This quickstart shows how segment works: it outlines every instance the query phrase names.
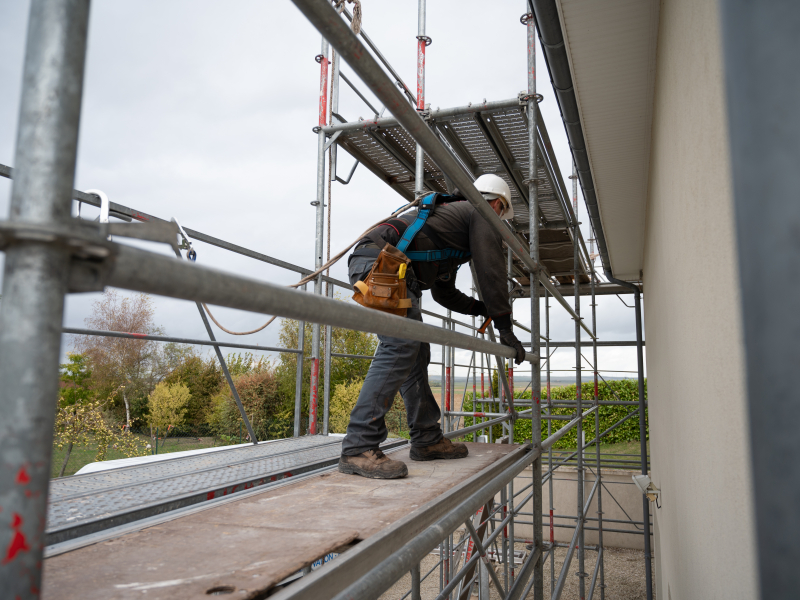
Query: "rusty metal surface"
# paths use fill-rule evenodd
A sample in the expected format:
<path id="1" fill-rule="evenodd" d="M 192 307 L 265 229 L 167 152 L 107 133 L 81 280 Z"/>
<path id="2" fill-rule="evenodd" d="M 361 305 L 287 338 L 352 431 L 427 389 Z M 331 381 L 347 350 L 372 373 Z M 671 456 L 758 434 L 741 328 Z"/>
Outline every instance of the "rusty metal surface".
<path id="1" fill-rule="evenodd" d="M 57 556 L 45 560 L 43 597 L 49 599 L 169 598 L 173 599 L 206 598 L 208 590 L 224 586 L 234 587 L 236 599 L 259 597 L 281 580 L 333 550 L 354 540 L 363 540 L 440 495 L 517 448 L 512 445 L 469 444 L 471 455 L 463 460 L 416 462 L 408 459 L 408 448 L 397 451 L 391 456 L 409 464 L 409 477 L 399 480 L 374 480 L 337 473 L 325 474 L 192 515 Z"/>

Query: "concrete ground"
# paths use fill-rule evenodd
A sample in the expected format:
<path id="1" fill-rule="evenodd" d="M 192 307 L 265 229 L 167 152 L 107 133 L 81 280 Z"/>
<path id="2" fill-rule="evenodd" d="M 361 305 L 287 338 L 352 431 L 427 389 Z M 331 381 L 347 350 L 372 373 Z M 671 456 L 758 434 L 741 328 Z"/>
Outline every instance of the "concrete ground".
<path id="1" fill-rule="evenodd" d="M 616 600 L 646 600 L 644 561 L 643 551 L 615 548 L 606 548 L 604 552 L 605 598 Z M 565 600 L 579 599 L 578 577 L 574 574 L 578 571 L 576 555 L 573 559 L 561 598 Z M 437 566 L 434 571 L 422 582 L 421 595 L 424 600 L 433 600 L 439 594 L 439 570 Z M 410 575 L 406 575 L 389 590 L 381 596 L 381 600 L 400 600 L 410 591 Z M 586 581 L 586 596 L 596 562 L 597 552 L 586 550 L 585 570 L 589 575 Z M 551 587 L 550 578 L 551 568 L 549 559 L 544 566 L 544 596 L 549 599 Z M 438 555 L 428 555 L 422 562 L 422 576 L 435 567 L 438 561 Z M 555 558 L 555 576 L 557 580 L 566 553 L 566 548 L 557 548 Z M 492 600 L 500 600 L 500 596 L 491 584 Z M 503 566 L 496 566 L 500 580 L 503 584 Z M 600 600 L 599 582 L 593 598 Z M 517 550 L 524 550 L 524 544 L 517 544 Z M 477 590 L 472 597 L 477 600 Z M 532 591 L 527 598 L 533 598 Z"/>

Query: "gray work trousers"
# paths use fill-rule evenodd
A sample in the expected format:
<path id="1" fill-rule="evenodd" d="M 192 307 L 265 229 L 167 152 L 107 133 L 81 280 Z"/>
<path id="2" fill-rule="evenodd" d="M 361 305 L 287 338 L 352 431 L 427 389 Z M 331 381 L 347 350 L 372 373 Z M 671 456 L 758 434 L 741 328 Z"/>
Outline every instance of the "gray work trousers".
<path id="1" fill-rule="evenodd" d="M 398 390 L 401 394 L 406 408 L 412 446 L 425 447 L 438 443 L 444 437 L 439 422 L 441 414 L 428 382 L 428 368 L 431 356 L 429 343 L 378 335 L 379 344 L 355 406 L 351 412 L 349 425 L 342 446 L 342 454 L 352 456 L 376 449 L 389 436 L 384 418 L 391 408 Z M 352 256 L 349 262 L 349 275 L 351 284 L 364 279 L 372 267 L 375 259 L 368 256 Z M 407 318 L 422 321 L 418 298 L 409 292 L 413 306 L 408 310 Z"/>

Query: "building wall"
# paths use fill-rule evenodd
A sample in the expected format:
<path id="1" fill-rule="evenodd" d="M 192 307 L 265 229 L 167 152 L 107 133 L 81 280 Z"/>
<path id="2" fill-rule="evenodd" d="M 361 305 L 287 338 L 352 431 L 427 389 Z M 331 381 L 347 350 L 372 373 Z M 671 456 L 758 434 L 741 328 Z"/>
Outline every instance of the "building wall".
<path id="1" fill-rule="evenodd" d="M 723 92 L 723 72 L 718 8 L 714 0 L 663 0 L 660 17 L 644 262 L 644 299 L 653 482 L 661 489 L 661 509 L 654 509 L 657 597 L 664 600 L 757 598 L 755 555 L 741 329 L 727 134 Z"/>
<path id="2" fill-rule="evenodd" d="M 632 520 L 640 523 L 642 508 L 642 494 L 632 481 L 632 475 L 639 472 L 634 470 L 602 469 L 603 484 L 602 493 L 603 519 L 626 522 L 605 522 L 604 527 L 603 546 L 643 550 L 644 540 L 641 526 L 628 523 Z M 554 524 L 553 537 L 556 542 L 570 543 L 576 525 L 575 518 L 577 511 L 577 470 L 573 467 L 562 467 L 556 470 L 553 479 L 553 504 Z M 591 493 L 595 480 L 593 469 L 595 454 L 589 451 L 586 458 L 589 467 L 584 473 L 584 493 L 586 498 Z M 533 528 L 528 524 L 532 518 L 526 515 L 514 526 L 516 539 L 532 540 Z M 549 540 L 549 513 L 550 481 L 543 488 L 543 520 L 545 541 Z M 585 536 L 585 546 L 595 546 L 598 542 L 598 532 L 591 528 L 597 528 L 597 521 L 587 521 Z M 531 484 L 531 470 L 527 469 L 513 481 L 515 492 Z M 598 497 L 596 492 L 586 514 L 588 518 L 597 519 Z M 532 503 L 528 502 L 520 510 L 528 514 L 532 509 Z M 644 577 L 644 562 L 641 566 L 641 576 Z M 546 456 L 543 463 L 546 469 L 547 463 Z M 500 503 L 500 494 L 495 500 Z M 620 533 L 620 531 L 629 531 L 632 533 Z M 559 514 L 568 518 L 558 518 Z"/>

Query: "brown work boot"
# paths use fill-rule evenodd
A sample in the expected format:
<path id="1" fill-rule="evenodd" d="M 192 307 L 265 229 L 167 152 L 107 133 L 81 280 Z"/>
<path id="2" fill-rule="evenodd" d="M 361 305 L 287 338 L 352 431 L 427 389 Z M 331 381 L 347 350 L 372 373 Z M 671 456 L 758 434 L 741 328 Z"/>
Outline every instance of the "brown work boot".
<path id="1" fill-rule="evenodd" d="M 439 459 L 456 459 L 468 457 L 468 448 L 463 443 L 452 443 L 448 438 L 442 438 L 439 442 L 433 445 L 425 447 L 412 447 L 410 451 L 410 459 L 418 461 L 423 461 Z"/>
<path id="2" fill-rule="evenodd" d="M 370 478 L 385 479 L 392 479 L 405 477 L 408 473 L 408 469 L 405 463 L 388 458 L 380 449 L 367 451 L 359 455 L 351 456 L 341 455 L 339 465 L 339 471 L 348 474 L 355 474 Z"/>

